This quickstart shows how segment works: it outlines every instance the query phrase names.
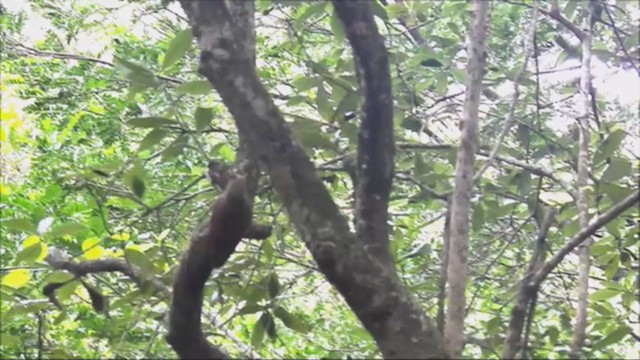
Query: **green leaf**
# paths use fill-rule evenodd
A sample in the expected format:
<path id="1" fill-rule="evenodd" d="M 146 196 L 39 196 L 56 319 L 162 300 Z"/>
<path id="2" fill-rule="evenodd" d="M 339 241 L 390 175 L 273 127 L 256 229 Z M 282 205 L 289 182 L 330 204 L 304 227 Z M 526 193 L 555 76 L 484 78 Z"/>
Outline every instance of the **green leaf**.
<path id="1" fill-rule="evenodd" d="M 261 300 L 266 298 L 268 294 L 264 288 L 261 286 L 255 285 L 250 285 L 244 288 L 240 295 L 241 297 L 249 303 L 257 303 Z"/>
<path id="2" fill-rule="evenodd" d="M 192 32 L 190 28 L 186 29 L 178 32 L 175 36 L 170 42 L 164 56 L 162 67 L 163 70 L 169 67 L 174 64 L 183 57 L 188 49 L 190 48 L 193 38 Z"/>
<path id="3" fill-rule="evenodd" d="M 193 95 L 203 95 L 210 94 L 212 90 L 211 84 L 205 80 L 196 80 L 194 81 L 186 82 L 179 85 L 174 89 L 177 93 L 181 93 Z"/>
<path id="4" fill-rule="evenodd" d="M 264 316 L 266 315 L 265 325 L 266 331 L 271 340 L 275 340 L 277 335 L 276 332 L 275 322 L 273 318 L 270 313 L 266 312 L 262 315 Z"/>
<path id="5" fill-rule="evenodd" d="M 465 69 L 461 69 L 454 66 L 451 70 L 452 76 L 453 74 L 453 79 L 459 84 L 464 84 L 467 76 L 467 72 Z"/>
<path id="6" fill-rule="evenodd" d="M 176 157 L 182 153 L 187 145 L 188 145 L 189 137 L 185 135 L 179 137 L 162 151 L 162 159 L 167 160 Z"/>
<path id="7" fill-rule="evenodd" d="M 132 89 L 135 93 L 149 87 L 155 87 L 159 85 L 159 83 L 153 72 L 139 64 L 128 61 L 114 56 L 114 63 L 116 68 L 124 78 L 132 82 Z"/>
<path id="8" fill-rule="evenodd" d="M 79 223 L 75 222 L 66 223 L 57 225 L 52 228 L 47 234 L 48 236 L 53 238 L 58 237 L 62 237 L 68 235 L 74 235 L 81 232 L 90 229 L 86 225 Z"/>
<path id="9" fill-rule="evenodd" d="M 238 311 L 238 315 L 242 315 L 251 314 L 264 310 L 264 307 L 254 303 L 249 303 L 242 308 Z"/>
<path id="10" fill-rule="evenodd" d="M 143 197 L 146 190 L 146 186 L 144 180 L 140 177 L 136 175 L 131 175 L 130 182 L 130 186 L 133 193 L 133 194 L 139 198 Z"/>
<path id="11" fill-rule="evenodd" d="M 303 92 L 322 85 L 322 79 L 318 77 L 310 76 L 300 76 L 293 80 L 293 85 L 295 89 L 299 92 Z"/>
<path id="12" fill-rule="evenodd" d="M 274 253 L 274 249 L 272 243 L 269 238 L 262 241 L 261 252 L 262 253 L 264 257 L 264 261 L 268 263 L 272 261 Z"/>
<path id="13" fill-rule="evenodd" d="M 284 325 L 291 329 L 300 333 L 306 334 L 310 331 L 309 327 L 303 320 L 296 316 L 288 312 L 282 307 L 278 306 L 274 311 L 274 315 L 282 321 Z"/>
<path id="14" fill-rule="evenodd" d="M 554 326 L 550 326 L 547 331 L 547 334 L 549 338 L 549 341 L 550 343 L 555 345 L 556 344 L 559 337 L 559 330 L 558 328 Z"/>
<path id="15" fill-rule="evenodd" d="M 525 197 L 530 193 L 531 189 L 531 175 L 529 172 L 523 171 L 518 174 L 517 178 L 519 180 L 517 184 L 518 192 L 521 196 Z"/>
<path id="16" fill-rule="evenodd" d="M 39 241 L 27 247 L 21 251 L 16 255 L 15 262 L 17 264 L 24 262 L 28 263 L 32 263 L 41 256 L 44 251 L 46 251 L 46 247 Z"/>
<path id="17" fill-rule="evenodd" d="M 63 283 L 68 281 L 74 278 L 73 274 L 66 271 L 54 271 L 47 277 L 46 282 L 49 283 Z"/>
<path id="18" fill-rule="evenodd" d="M 424 161 L 424 157 L 420 153 L 416 153 L 414 159 L 414 164 L 413 171 L 414 177 L 418 178 L 419 179 L 423 177 L 424 175 L 428 175 L 431 171 L 431 166 L 430 166 Z"/>
<path id="19" fill-rule="evenodd" d="M 496 316 L 489 320 L 486 324 L 487 333 L 493 335 L 498 333 L 502 330 L 500 326 L 502 321 L 501 321 L 500 317 Z"/>
<path id="20" fill-rule="evenodd" d="M 267 282 L 269 294 L 272 299 L 276 297 L 279 294 L 280 290 L 280 286 L 276 272 L 272 272 L 268 278 L 268 284 Z"/>
<path id="21" fill-rule="evenodd" d="M 360 100 L 360 94 L 355 91 L 348 91 L 345 96 L 343 96 L 338 105 L 332 117 L 331 122 L 335 122 L 336 119 L 340 119 L 340 117 L 349 112 L 353 112 L 357 111 L 359 106 Z"/>
<path id="22" fill-rule="evenodd" d="M 618 129 L 609 134 L 603 141 L 598 148 L 594 154 L 593 159 L 593 165 L 595 166 L 599 164 L 612 155 L 620 146 L 627 134 L 624 130 Z"/>
<path id="23" fill-rule="evenodd" d="M 622 293 L 622 291 L 613 289 L 605 288 L 604 288 L 597 291 L 590 295 L 589 296 L 590 301 L 602 301 L 610 299 Z"/>
<path id="24" fill-rule="evenodd" d="M 124 250 L 124 256 L 128 263 L 134 265 L 139 268 L 142 273 L 145 277 L 150 277 L 154 275 L 155 271 L 155 267 L 150 259 L 144 253 L 137 249 L 132 247 L 129 247 Z"/>
<path id="25" fill-rule="evenodd" d="M 323 86 L 319 86 L 317 91 L 316 98 L 316 104 L 318 111 L 324 120 L 331 121 L 332 117 L 333 117 L 334 111 L 333 107 L 329 101 L 329 97 L 327 92 Z"/>
<path id="26" fill-rule="evenodd" d="M 267 320 L 268 313 L 265 312 L 256 323 L 253 330 L 251 337 L 251 344 L 254 348 L 259 349 L 262 345 L 264 339 L 264 335 L 266 331 L 268 319 Z"/>
<path id="27" fill-rule="evenodd" d="M 195 112 L 195 123 L 196 131 L 200 132 L 208 127 L 213 119 L 213 108 L 206 108 L 198 107 Z"/>
<path id="28" fill-rule="evenodd" d="M 569 18 L 567 19 L 572 19 L 575 9 L 576 9 L 579 2 L 577 1 L 566 1 L 567 4 L 564 10 L 565 17 Z"/>
<path id="29" fill-rule="evenodd" d="M 617 158 L 613 159 L 601 177 L 601 181 L 606 182 L 612 182 L 620 179 L 626 176 L 631 175 L 632 169 L 632 165 L 628 159 Z"/>
<path id="30" fill-rule="evenodd" d="M 435 91 L 438 95 L 443 96 L 444 96 L 447 90 L 448 86 L 448 76 L 445 74 L 441 74 L 443 75 L 438 75 L 436 78 L 436 84 Z"/>
<path id="31" fill-rule="evenodd" d="M 330 27 L 332 31 L 334 36 L 334 40 L 338 43 L 342 43 L 345 39 L 345 34 L 342 25 L 335 11 L 332 11 L 332 13 L 330 17 Z"/>
<path id="32" fill-rule="evenodd" d="M 373 15 L 378 17 L 384 21 L 388 21 L 389 19 L 386 10 L 379 1 L 371 1 L 371 8 Z"/>
<path id="33" fill-rule="evenodd" d="M 303 13 L 298 16 L 295 20 L 293 24 L 294 29 L 299 31 L 304 29 L 306 20 L 315 16 L 316 15 L 323 15 L 326 11 L 325 9 L 328 3 L 324 1 L 317 2 L 313 2 L 305 9 Z"/>
<path id="34" fill-rule="evenodd" d="M 75 280 L 68 283 L 59 288 L 56 292 L 57 297 L 60 302 L 62 302 L 65 300 L 69 299 L 75 292 L 77 288 L 77 287 L 81 285 L 80 281 Z"/>
<path id="35" fill-rule="evenodd" d="M 19 344 L 19 337 L 5 333 L 4 332 L 0 334 L 0 343 L 4 348 L 15 346 Z"/>
<path id="36" fill-rule="evenodd" d="M 145 150 L 150 149 L 157 144 L 167 135 L 167 131 L 163 130 L 159 128 L 157 128 L 150 131 L 143 139 L 140 143 L 137 152 L 141 152 Z"/>
<path id="37" fill-rule="evenodd" d="M 630 52 L 640 45 L 640 29 L 637 29 L 634 33 L 630 34 L 624 42 L 624 46 L 627 51 Z"/>
<path id="38" fill-rule="evenodd" d="M 631 329 L 626 325 L 619 325 L 616 329 L 608 334 L 601 340 L 597 342 L 593 345 L 592 350 L 599 350 L 619 342 L 623 339 L 630 333 Z"/>
<path id="39" fill-rule="evenodd" d="M 600 184 L 600 189 L 615 203 L 622 201 L 625 198 L 630 195 L 634 191 L 631 189 L 622 187 L 614 184 L 608 183 Z"/>
<path id="40" fill-rule="evenodd" d="M 160 117 L 143 117 L 139 118 L 135 118 L 127 122 L 127 124 L 134 127 L 149 128 L 153 128 L 160 127 L 164 125 L 177 125 L 178 123 L 174 120 L 166 118 Z"/>
<path id="41" fill-rule="evenodd" d="M 30 219 L 24 218 L 9 218 L 0 220 L 0 229 L 5 230 L 10 230 L 23 232 L 28 233 L 33 233 L 36 231 L 36 227 Z"/>
<path id="42" fill-rule="evenodd" d="M 65 350 L 61 349 L 56 349 L 52 350 L 48 353 L 47 358 L 52 359 L 71 359 L 75 358 L 73 355 Z"/>
<path id="43" fill-rule="evenodd" d="M 124 69 L 125 76 L 127 72 L 133 72 L 142 73 L 153 76 L 153 72 L 144 66 L 140 64 L 129 61 L 119 57 L 115 56 L 114 61 L 117 66 L 120 70 Z"/>
<path id="44" fill-rule="evenodd" d="M 293 132 L 304 148 L 319 148 L 328 149 L 333 148 L 333 144 L 321 130 L 322 123 L 312 120 L 304 118 L 298 118 L 289 124 Z"/>
<path id="45" fill-rule="evenodd" d="M 485 222 L 485 213 L 484 208 L 481 203 L 478 203 L 472 206 L 472 215 L 471 219 L 472 229 L 475 231 L 479 231 L 484 226 Z"/>
<path id="46" fill-rule="evenodd" d="M 386 6 L 386 12 L 390 18 L 397 19 L 397 18 L 409 15 L 409 12 L 407 8 L 404 4 L 400 3 L 391 3 Z"/>

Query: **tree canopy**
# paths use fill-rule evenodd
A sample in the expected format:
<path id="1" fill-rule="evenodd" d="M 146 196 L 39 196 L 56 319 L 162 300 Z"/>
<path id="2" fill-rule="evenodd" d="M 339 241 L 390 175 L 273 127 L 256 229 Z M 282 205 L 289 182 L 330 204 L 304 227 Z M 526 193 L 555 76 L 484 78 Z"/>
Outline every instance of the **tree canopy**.
<path id="1" fill-rule="evenodd" d="M 178 341 L 199 356 L 243 358 L 633 358 L 640 352 L 639 254 L 640 104 L 640 8 L 636 2 L 615 0 L 559 1 L 287 1 L 32 0 L 0 4 L 1 73 L 0 354 L 2 358 L 183 358 Z M 254 216 L 235 252 L 223 266 L 203 273 L 204 292 L 182 292 L 193 279 L 175 277 L 210 260 L 197 246 L 211 215 L 211 205 L 239 172 L 247 174 Z"/>

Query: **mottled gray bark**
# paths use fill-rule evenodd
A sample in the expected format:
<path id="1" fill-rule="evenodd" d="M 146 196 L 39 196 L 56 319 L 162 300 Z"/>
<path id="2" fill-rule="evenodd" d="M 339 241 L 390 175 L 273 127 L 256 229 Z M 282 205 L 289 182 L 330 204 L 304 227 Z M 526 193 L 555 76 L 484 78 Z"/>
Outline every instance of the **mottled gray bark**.
<path id="1" fill-rule="evenodd" d="M 460 123 L 461 129 L 461 135 L 457 154 L 455 180 L 452 201 L 450 225 L 450 239 L 447 274 L 448 284 L 446 320 L 444 331 L 444 336 L 448 344 L 449 355 L 454 358 L 461 358 L 464 344 L 465 292 L 468 268 L 467 260 L 469 229 L 470 199 L 473 181 L 473 167 L 477 146 L 478 112 L 486 54 L 485 49 L 485 40 L 488 26 L 490 2 L 482 0 L 474 0 L 473 5 L 472 18 L 468 36 L 467 53 L 468 57 L 466 93 L 463 115 Z"/>

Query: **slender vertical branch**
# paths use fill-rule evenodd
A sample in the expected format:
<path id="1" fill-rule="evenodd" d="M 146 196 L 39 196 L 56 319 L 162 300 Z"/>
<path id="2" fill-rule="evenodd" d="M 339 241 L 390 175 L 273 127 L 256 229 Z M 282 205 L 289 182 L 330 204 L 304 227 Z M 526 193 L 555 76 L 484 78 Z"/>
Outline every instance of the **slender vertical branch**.
<path id="1" fill-rule="evenodd" d="M 492 165 L 497 155 L 504 138 L 508 133 L 515 121 L 515 111 L 520 95 L 520 83 L 523 78 L 534 47 L 534 41 L 537 27 L 538 7 L 538 1 L 533 2 L 532 18 L 527 38 L 525 43 L 524 58 L 522 67 L 514 79 L 514 93 L 509 108 L 507 118 L 490 154 L 488 158 L 480 169 L 478 170 L 473 179 L 474 182 L 478 181 L 486 170 Z"/>
<path id="2" fill-rule="evenodd" d="M 590 71 L 591 61 L 592 15 L 587 11 L 584 15 L 583 31 L 585 36 L 581 39 L 582 51 L 582 57 L 580 86 L 582 114 L 578 120 L 579 130 L 578 173 L 577 179 L 578 187 L 578 197 L 577 201 L 579 224 L 582 229 L 589 225 L 589 215 L 588 178 L 590 169 L 589 146 L 590 136 L 589 129 L 591 76 Z M 588 290 L 589 280 L 591 239 L 589 237 L 581 246 L 579 250 L 578 302 L 576 306 L 576 311 L 573 336 L 571 346 L 570 357 L 578 358 L 584 344 L 587 321 Z M 590 9 L 588 1 L 583 1 L 584 9 Z"/>
<path id="3" fill-rule="evenodd" d="M 450 246 L 447 276 L 449 283 L 447 298 L 447 311 L 444 335 L 448 342 L 450 357 L 461 358 L 464 345 L 465 290 L 468 268 L 467 260 L 469 229 L 470 199 L 473 177 L 473 168 L 477 143 L 479 101 L 482 85 L 486 55 L 485 44 L 491 3 L 483 0 L 474 0 L 473 5 L 472 17 L 469 31 L 467 51 L 469 58 L 467 69 L 466 94 L 462 120 L 460 124 L 462 129 L 457 155 L 455 182 L 452 201 L 450 228 Z"/>
<path id="4" fill-rule="evenodd" d="M 436 320 L 438 329 L 440 332 L 444 332 L 445 318 L 446 285 L 448 281 L 447 277 L 449 249 L 450 249 L 450 231 L 451 209 L 451 196 L 447 201 L 447 210 L 445 215 L 445 219 L 443 239 L 443 246 L 441 258 L 442 263 L 439 271 L 438 288 L 437 316 Z"/>

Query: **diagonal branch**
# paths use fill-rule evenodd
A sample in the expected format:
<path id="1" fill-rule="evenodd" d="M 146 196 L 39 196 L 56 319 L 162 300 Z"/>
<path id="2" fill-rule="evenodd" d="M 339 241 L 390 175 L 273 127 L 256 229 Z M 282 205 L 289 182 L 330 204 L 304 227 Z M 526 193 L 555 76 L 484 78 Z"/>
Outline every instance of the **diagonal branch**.
<path id="1" fill-rule="evenodd" d="M 531 281 L 531 286 L 539 286 L 546 278 L 560 263 L 564 258 L 567 255 L 586 240 L 590 238 L 597 230 L 611 221 L 635 204 L 640 202 L 640 190 L 636 190 L 619 203 L 613 206 L 603 214 L 599 216 L 563 246 L 552 258 L 547 261 L 541 269 L 536 272 Z"/>
<path id="2" fill-rule="evenodd" d="M 344 27 L 355 57 L 357 75 L 363 92 L 362 120 L 358 136 L 357 167 L 358 185 L 356 191 L 356 231 L 358 239 L 365 243 L 376 256 L 390 262 L 389 251 L 388 203 L 393 177 L 395 151 L 393 133 L 393 109 L 388 57 L 383 38 L 379 33 L 369 3 L 334 1 L 335 10 Z"/>

